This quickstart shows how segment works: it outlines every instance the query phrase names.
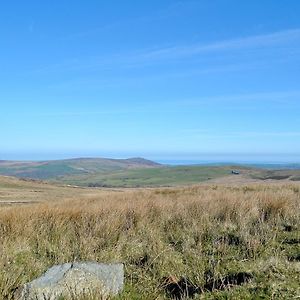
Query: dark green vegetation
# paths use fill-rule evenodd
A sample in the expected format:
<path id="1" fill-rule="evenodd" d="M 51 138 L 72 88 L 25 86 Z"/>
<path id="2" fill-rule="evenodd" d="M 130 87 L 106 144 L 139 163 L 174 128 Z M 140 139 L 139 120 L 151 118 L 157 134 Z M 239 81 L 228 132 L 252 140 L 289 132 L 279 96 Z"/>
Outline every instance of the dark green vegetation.
<path id="1" fill-rule="evenodd" d="M 56 183 L 83 186 L 96 187 L 148 187 L 171 186 L 194 184 L 214 179 L 221 178 L 226 179 L 230 175 L 232 170 L 237 170 L 241 173 L 238 177 L 240 182 L 252 180 L 262 181 L 267 180 L 287 180 L 296 181 L 300 180 L 300 169 L 289 169 L 269 170 L 259 167 L 218 165 L 206 165 L 174 166 L 161 165 L 151 161 L 140 158 L 122 159 L 84 158 L 76 159 L 35 162 L 20 162 L 0 161 L 0 174 L 5 175 L 42 180 L 48 180 Z"/>
<path id="2" fill-rule="evenodd" d="M 258 172 L 252 174 L 252 178 L 263 180 L 283 180 L 287 179 L 293 181 L 300 181 L 300 170 L 297 170 L 292 169 L 288 170 L 261 170 Z"/>

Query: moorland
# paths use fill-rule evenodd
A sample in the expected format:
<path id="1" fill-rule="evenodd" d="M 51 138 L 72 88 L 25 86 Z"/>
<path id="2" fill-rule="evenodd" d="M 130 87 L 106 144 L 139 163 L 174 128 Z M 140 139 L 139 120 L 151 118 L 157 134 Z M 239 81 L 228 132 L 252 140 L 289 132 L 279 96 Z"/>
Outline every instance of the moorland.
<path id="1" fill-rule="evenodd" d="M 75 261 L 122 262 L 125 266 L 125 290 L 117 299 L 182 299 L 186 298 L 203 299 L 295 299 L 300 296 L 300 185 L 298 181 L 253 179 L 247 182 L 234 175 L 228 175 L 217 179 L 187 186 L 144 188 L 101 188 L 79 187 L 34 180 L 0 176 L 0 294 L 3 299 L 13 299 L 15 291 L 25 283 L 41 275 L 50 267 L 56 264 Z M 92 299 L 102 299 L 95 294 Z"/>

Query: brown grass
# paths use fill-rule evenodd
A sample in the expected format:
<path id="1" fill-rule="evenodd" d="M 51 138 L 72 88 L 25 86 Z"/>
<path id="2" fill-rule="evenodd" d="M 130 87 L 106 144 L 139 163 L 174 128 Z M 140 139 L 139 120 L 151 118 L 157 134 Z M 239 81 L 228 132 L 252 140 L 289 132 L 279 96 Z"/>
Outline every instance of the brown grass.
<path id="1" fill-rule="evenodd" d="M 40 275 L 51 265 L 72 261 L 124 262 L 126 271 L 126 288 L 120 299 L 162 299 L 173 296 L 165 292 L 162 282 L 166 278 L 186 278 L 201 290 L 201 299 L 253 299 L 254 295 L 263 295 L 267 299 L 289 299 L 300 295 L 297 283 L 299 279 L 299 263 L 288 259 L 290 255 L 297 255 L 298 244 L 289 244 L 285 241 L 299 238 L 300 200 L 299 184 L 271 184 L 269 185 L 249 185 L 233 186 L 207 185 L 174 189 L 156 189 L 126 190 L 120 192 L 85 190 L 77 195 L 56 201 L 32 205 L 0 208 L 0 293 L 3 299 L 11 299 L 14 291 L 17 287 Z M 250 283 L 231 289 L 206 291 L 202 289 L 210 282 L 220 280 L 229 274 L 234 274 L 241 271 L 252 273 L 254 279 Z"/>

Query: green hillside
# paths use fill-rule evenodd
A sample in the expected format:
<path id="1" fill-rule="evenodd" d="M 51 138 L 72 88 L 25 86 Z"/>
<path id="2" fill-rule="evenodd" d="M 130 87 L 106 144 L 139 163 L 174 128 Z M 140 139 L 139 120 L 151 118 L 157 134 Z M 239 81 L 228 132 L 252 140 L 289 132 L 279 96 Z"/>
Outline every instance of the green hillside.
<path id="1" fill-rule="evenodd" d="M 143 187 L 166 186 L 171 186 L 191 184 L 196 184 L 208 180 L 229 175 L 232 173 L 230 167 L 186 166 L 178 166 L 174 167 L 170 166 L 161 166 L 163 167 L 149 168 L 130 169 L 107 173 L 105 172 L 98 172 L 94 174 L 87 174 L 78 176 L 65 176 L 59 180 L 62 182 L 81 186 L 100 187 Z"/>
<path id="2" fill-rule="evenodd" d="M 98 173 L 114 172 L 134 168 L 150 168 L 160 166 L 156 163 L 142 158 L 118 159 L 94 158 L 78 158 L 76 159 L 59 160 L 49 161 L 30 162 L 4 161 L 0 161 L 0 175 L 14 176 L 22 178 L 41 179 L 43 180 L 56 179 L 66 176 L 82 175 Z"/>

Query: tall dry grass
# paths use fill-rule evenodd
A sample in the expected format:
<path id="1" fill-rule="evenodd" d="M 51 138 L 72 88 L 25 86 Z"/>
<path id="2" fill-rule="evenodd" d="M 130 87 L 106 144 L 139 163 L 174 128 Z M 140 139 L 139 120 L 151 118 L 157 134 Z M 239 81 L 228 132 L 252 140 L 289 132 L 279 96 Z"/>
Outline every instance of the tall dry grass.
<path id="1" fill-rule="evenodd" d="M 201 288 L 200 297 L 210 299 L 253 299 L 253 295 L 263 295 L 268 299 L 290 299 L 300 295 L 297 283 L 300 278 L 297 257 L 299 243 L 300 191 L 298 184 L 287 185 L 272 185 L 227 186 L 201 186 L 175 189 L 135 190 L 113 193 L 109 192 L 87 199 L 63 200 L 53 203 L 5 208 L 0 208 L 0 294 L 3 299 L 11 299 L 16 288 L 40 275 L 49 267 L 55 264 L 74 261 L 124 262 L 126 272 L 126 288 L 120 299 L 164 299 L 172 296 L 166 292 L 163 283 L 164 278 L 188 278 L 193 285 Z M 245 285 L 231 289 L 206 291 L 202 289 L 209 280 L 219 280 L 227 276 L 241 271 L 251 273 L 254 279 Z"/>

